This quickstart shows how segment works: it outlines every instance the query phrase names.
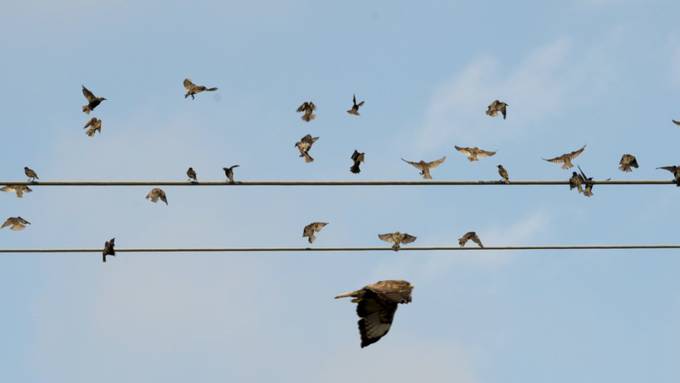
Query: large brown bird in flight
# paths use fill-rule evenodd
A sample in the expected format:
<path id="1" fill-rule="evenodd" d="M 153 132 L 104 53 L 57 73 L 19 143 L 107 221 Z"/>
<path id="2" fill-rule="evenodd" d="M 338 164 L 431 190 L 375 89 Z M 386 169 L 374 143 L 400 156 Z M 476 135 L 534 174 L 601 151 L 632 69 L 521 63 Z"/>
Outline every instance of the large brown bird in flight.
<path id="1" fill-rule="evenodd" d="M 424 179 L 432 179 L 431 175 L 430 170 L 435 168 L 442 164 L 446 159 L 446 155 L 440 159 L 428 162 L 422 160 L 418 162 L 412 161 L 407 160 L 402 158 L 402 162 L 403 161 L 411 165 L 420 170 L 420 174 L 422 175 Z"/>
<path id="2" fill-rule="evenodd" d="M 395 252 L 399 250 L 401 244 L 406 244 L 414 242 L 418 238 L 407 233 L 393 232 L 391 233 L 379 234 L 378 238 L 384 241 L 393 243 L 392 248 Z"/>
<path id="3" fill-rule="evenodd" d="M 490 157 L 496 154 L 496 152 L 489 151 L 483 150 L 477 147 L 461 147 L 454 145 L 455 149 L 463 154 L 467 157 L 469 161 L 477 161 L 481 158 Z"/>
<path id="4" fill-rule="evenodd" d="M 202 92 L 207 91 L 215 91 L 219 89 L 216 87 L 211 87 L 209 88 L 205 86 L 201 85 L 197 85 L 193 83 L 189 78 L 184 78 L 183 85 L 186 90 L 185 98 L 191 96 L 192 100 L 195 99 L 195 95 Z"/>
<path id="5" fill-rule="evenodd" d="M 548 159 L 542 158 L 546 161 L 554 163 L 562 163 L 562 169 L 569 169 L 574 166 L 572 160 L 579 156 L 585 149 L 587 145 L 585 145 L 580 149 L 552 158 Z"/>
<path id="6" fill-rule="evenodd" d="M 85 98 L 87 99 L 88 103 L 82 107 L 82 111 L 87 114 L 88 114 L 98 106 L 102 101 L 107 99 L 103 97 L 97 97 L 88 89 L 82 84 L 82 92 Z"/>
<path id="7" fill-rule="evenodd" d="M 354 291 L 341 294 L 335 297 L 335 299 L 350 297 L 352 302 L 357 304 L 357 315 L 361 318 L 358 322 L 358 326 L 361 338 L 361 349 L 378 341 L 389 332 L 398 306 L 398 304 L 406 304 L 412 301 L 412 293 L 413 287 L 408 281 L 400 280 L 385 280 L 368 285 L 361 289 Z"/>
<path id="8" fill-rule="evenodd" d="M 297 108 L 297 112 L 301 113 L 302 111 L 303 115 L 301 118 L 303 120 L 307 122 L 308 122 L 315 119 L 316 115 L 313 113 L 316 109 L 316 108 L 315 104 L 311 101 L 305 101 Z"/>

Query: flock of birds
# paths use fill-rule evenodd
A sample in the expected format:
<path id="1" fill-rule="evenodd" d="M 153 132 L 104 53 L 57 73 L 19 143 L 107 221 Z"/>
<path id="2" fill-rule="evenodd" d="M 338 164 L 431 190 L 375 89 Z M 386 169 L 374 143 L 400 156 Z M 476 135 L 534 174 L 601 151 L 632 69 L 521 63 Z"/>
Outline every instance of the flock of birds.
<path id="1" fill-rule="evenodd" d="M 357 304 L 357 315 L 361 318 L 358 322 L 362 348 L 378 341 L 389 331 L 399 304 L 411 303 L 413 286 L 407 281 L 399 280 L 386 280 L 370 284 L 358 290 L 340 294 L 334 298 L 352 298 L 352 302 Z M 592 196 L 593 178 L 587 176 L 579 166 L 579 172 L 573 172 L 569 182 L 570 190 L 575 188 L 586 197 Z M 418 237 L 407 233 L 392 232 L 377 235 L 380 240 L 391 243 L 393 251 L 398 251 L 403 244 L 413 243 Z M 446 156 L 432 161 L 416 161 L 402 160 L 419 170 L 424 179 L 432 179 L 431 171 L 445 162 Z M 306 163 L 315 161 L 309 152 L 319 138 L 308 134 L 297 141 L 295 146 Z M 574 168 L 573 160 L 585 151 L 585 145 L 578 150 L 543 160 L 561 165 L 562 170 Z M 454 147 L 470 161 L 494 156 L 497 152 L 484 150 L 477 147 Z M 83 85 L 82 92 L 88 103 L 81 110 L 88 115 L 96 109 L 106 98 L 97 96 Z M 184 79 L 183 84 L 186 91 L 185 97 L 194 99 L 198 93 L 217 91 L 218 87 L 209 87 L 194 84 L 190 79 Z M 302 237 L 307 239 L 310 244 L 316 240 L 316 235 L 326 227 L 328 222 L 312 222 L 304 227 Z M 493 117 L 501 115 L 503 119 L 507 118 L 508 104 L 499 100 L 494 100 L 487 108 L 486 115 Z M 310 122 L 316 118 L 316 105 L 311 101 L 305 101 L 297 109 L 303 121 Z M 24 230 L 30 223 L 21 216 L 7 218 L 0 228 L 8 227 L 15 231 Z M 630 172 L 639 166 L 636 157 L 631 154 L 623 154 L 619 163 L 619 170 L 626 172 Z M 18 198 L 32 191 L 28 184 L 6 184 L 0 191 L 7 192 L 14 192 Z M 84 126 L 86 135 L 91 137 L 102 130 L 102 120 L 93 116 Z M 167 193 L 159 187 L 153 187 L 145 198 L 154 203 L 161 201 L 168 205 Z M 356 175 L 361 172 L 360 166 L 365 158 L 365 153 L 354 150 L 351 156 L 353 163 L 349 170 Z M 459 246 L 464 247 L 469 240 L 484 248 L 483 244 L 476 232 L 471 231 L 462 235 L 458 240 Z M 107 262 L 107 256 L 115 256 L 115 237 L 105 242 L 102 254 L 102 262 Z M 352 99 L 352 106 L 346 113 L 355 116 L 360 116 L 359 111 L 366 101 L 357 102 L 355 94 Z M 673 174 L 676 185 L 680 187 L 680 166 L 659 167 Z M 236 184 L 234 170 L 239 164 L 223 168 L 227 182 Z M 28 178 L 28 183 L 38 183 L 39 177 L 36 171 L 28 167 L 24 167 L 24 173 Z M 497 167 L 501 178 L 500 183 L 510 183 L 509 173 L 501 163 Z M 189 167 L 186 173 L 189 182 L 198 183 L 198 176 L 193 168 Z M 680 125 L 680 121 L 672 120 L 676 125 Z"/>

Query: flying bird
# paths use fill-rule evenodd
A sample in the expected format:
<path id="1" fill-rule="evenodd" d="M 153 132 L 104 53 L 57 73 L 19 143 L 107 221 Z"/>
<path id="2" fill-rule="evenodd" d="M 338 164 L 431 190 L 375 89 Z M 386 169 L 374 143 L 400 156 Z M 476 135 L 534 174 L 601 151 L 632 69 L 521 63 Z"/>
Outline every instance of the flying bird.
<path id="1" fill-rule="evenodd" d="M 503 119 L 506 119 L 507 110 L 508 104 L 504 102 L 498 100 L 494 100 L 488 107 L 486 114 L 492 117 L 498 116 L 496 115 L 499 111 L 502 115 Z"/>
<path id="2" fill-rule="evenodd" d="M 359 290 L 354 291 L 341 294 L 335 297 L 335 299 L 350 297 L 352 303 L 358 303 L 357 308 L 357 314 L 360 318 L 358 323 L 361 339 L 361 349 L 378 341 L 389 332 L 398 304 L 406 304 L 411 302 L 412 298 L 411 296 L 413 287 L 409 282 L 401 280 L 386 280 L 371 284 Z"/>
<path id="3" fill-rule="evenodd" d="M 467 157 L 469 161 L 477 161 L 481 158 L 490 157 L 496 154 L 496 152 L 488 151 L 483 150 L 477 147 L 461 147 L 454 145 L 455 149 L 463 154 Z"/>
<path id="4" fill-rule="evenodd" d="M 446 160 L 446 156 L 439 159 L 430 162 L 426 162 L 422 160 L 418 162 L 410 161 L 403 159 L 401 160 L 411 165 L 420 170 L 420 174 L 422 175 L 424 179 L 432 179 L 430 172 L 430 170 L 435 168 L 442 164 Z"/>
<path id="5" fill-rule="evenodd" d="M 401 244 L 406 244 L 414 242 L 418 238 L 406 233 L 394 232 L 392 233 L 379 234 L 378 238 L 384 241 L 393 243 L 392 249 L 395 251 L 399 250 Z"/>
<path id="6" fill-rule="evenodd" d="M 98 106 L 102 101 L 107 99 L 103 97 L 97 97 L 88 89 L 82 84 L 82 92 L 85 98 L 87 99 L 88 103 L 82 107 L 82 111 L 87 114 L 88 114 Z"/>
<path id="7" fill-rule="evenodd" d="M 305 101 L 297 108 L 297 112 L 302 113 L 304 113 L 301 119 L 307 122 L 313 120 L 317 117 L 316 116 L 313 112 L 317 109 L 316 108 L 315 104 L 311 101 Z"/>
<path id="8" fill-rule="evenodd" d="M 353 104 L 350 110 L 347 110 L 347 113 L 358 116 L 360 115 L 359 110 L 359 108 L 363 106 L 365 101 L 360 101 L 362 102 L 357 103 L 355 94 L 354 96 L 353 94 Z"/>
<path id="9" fill-rule="evenodd" d="M 10 217 L 6 219 L 6 220 L 0 228 L 1 229 L 5 227 L 9 227 L 10 229 L 11 230 L 16 231 L 20 231 L 24 229 L 25 229 L 26 225 L 28 225 L 31 223 L 19 216 L 16 217 Z"/>
<path id="10" fill-rule="evenodd" d="M 23 198 L 23 194 L 32 192 L 32 188 L 31 190 L 27 185 L 17 184 L 15 185 L 7 185 L 1 188 L 0 187 L 0 191 L 7 192 L 15 192 L 16 196 L 19 198 Z"/>
<path id="11" fill-rule="evenodd" d="M 158 202 L 159 199 L 167 205 L 168 205 L 167 197 L 165 192 L 160 188 L 154 188 L 144 197 L 154 203 Z"/>
<path id="12" fill-rule="evenodd" d="M 115 237 L 110 240 L 105 242 L 104 248 L 102 252 L 102 260 L 105 264 L 106 260 L 106 257 L 110 255 L 111 256 L 115 256 L 115 247 L 114 249 L 115 243 Z"/>
<path id="13" fill-rule="evenodd" d="M 663 167 L 656 168 L 666 170 L 674 174 L 674 181 L 676 184 L 676 186 L 680 187 L 680 166 L 665 166 Z"/>
<path id="14" fill-rule="evenodd" d="M 191 167 L 189 167 L 186 173 L 186 174 L 188 178 L 191 183 L 197 183 L 197 175 L 193 168 Z"/>
<path id="15" fill-rule="evenodd" d="M 460 246 L 460 247 L 464 247 L 469 240 L 470 240 L 476 243 L 480 248 L 484 247 L 480 239 L 476 233 L 476 232 L 473 231 L 465 233 L 461 238 L 457 239 Z"/>
<path id="16" fill-rule="evenodd" d="M 542 158 L 546 161 L 554 163 L 562 163 L 562 169 L 569 169 L 573 167 L 572 160 L 581 154 L 585 150 L 586 146 L 585 144 L 583 147 L 579 149 L 553 158 L 548 159 Z"/>
<path id="17" fill-rule="evenodd" d="M 101 134 L 102 122 L 102 120 L 95 117 L 92 117 L 86 124 L 83 129 L 86 129 L 85 133 L 90 137 L 94 136 L 97 131 Z"/>
<path id="18" fill-rule="evenodd" d="M 326 222 L 314 222 L 305 226 L 303 230 L 303 237 L 307 237 L 310 244 L 313 243 L 316 238 L 315 233 L 317 233 L 321 231 L 328 223 Z"/>
<path id="19" fill-rule="evenodd" d="M 300 153 L 300 157 L 304 157 L 305 163 L 309 163 L 314 161 L 314 158 L 309 155 L 309 151 L 312 147 L 315 142 L 320 138 L 318 137 L 312 137 L 309 133 L 303 137 L 295 145 L 298 149 Z"/>
<path id="20" fill-rule="evenodd" d="M 28 182 L 35 182 L 36 179 L 40 179 L 39 178 L 36 172 L 32 169 L 28 167 L 24 167 L 24 172 L 25 174 L 28 178 Z"/>
<path id="21" fill-rule="evenodd" d="M 501 182 L 506 183 L 504 184 L 509 184 L 509 176 L 507 170 L 500 164 L 498 165 L 497 166 L 498 170 L 498 174 L 501 176 L 502 180 Z"/>
<path id="22" fill-rule="evenodd" d="M 585 183 L 585 179 L 579 174 L 576 172 L 572 172 L 572 176 L 570 177 L 569 182 L 570 190 L 577 188 L 578 192 L 578 193 L 582 193 L 583 191 L 582 185 Z"/>
<path id="23" fill-rule="evenodd" d="M 631 154 L 623 154 L 620 161 L 619 165 L 619 169 L 625 172 L 631 172 L 633 167 L 638 169 L 638 164 L 637 160 L 635 156 Z"/>
<path id="24" fill-rule="evenodd" d="M 209 88 L 205 86 L 201 85 L 197 85 L 193 83 L 189 78 L 184 78 L 183 85 L 186 90 L 185 98 L 191 96 L 192 100 L 195 99 L 195 95 L 202 92 L 207 91 L 215 91 L 219 89 L 217 87 L 213 87 Z"/>
<path id="25" fill-rule="evenodd" d="M 360 164 L 365 161 L 365 153 L 354 150 L 353 155 L 352 153 L 351 159 L 353 160 L 353 164 L 350 169 L 352 173 L 356 174 L 360 173 Z"/>
<path id="26" fill-rule="evenodd" d="M 583 170 L 578 166 L 579 172 L 580 170 L 580 175 L 583 180 L 585 187 L 583 191 L 584 196 L 589 197 L 593 196 L 592 190 L 594 186 L 592 177 L 587 177 Z"/>
<path id="27" fill-rule="evenodd" d="M 240 165 L 237 164 L 230 167 L 224 167 L 223 170 L 228 180 L 231 184 L 235 183 L 234 176 L 234 169 L 240 166 Z"/>

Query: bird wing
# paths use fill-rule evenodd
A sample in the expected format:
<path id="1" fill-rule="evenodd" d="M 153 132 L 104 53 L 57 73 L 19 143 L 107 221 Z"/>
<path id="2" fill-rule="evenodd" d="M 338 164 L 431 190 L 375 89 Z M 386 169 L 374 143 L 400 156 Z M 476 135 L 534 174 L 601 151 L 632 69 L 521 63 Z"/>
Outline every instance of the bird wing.
<path id="1" fill-rule="evenodd" d="M 396 303 L 407 303 L 411 302 L 411 294 L 413 287 L 408 281 L 400 280 L 383 280 L 385 281 L 380 281 L 365 287 L 364 290 L 369 290 L 375 293 L 382 299 Z"/>
<path id="2" fill-rule="evenodd" d="M 88 89 L 83 85 L 82 86 L 82 92 L 85 98 L 90 102 L 96 99 L 96 96 Z"/>
<path id="3" fill-rule="evenodd" d="M 378 238 L 386 242 L 394 242 L 393 233 L 386 233 L 384 234 L 380 234 L 379 233 Z"/>
<path id="4" fill-rule="evenodd" d="M 1 227 L 0 225 L 0 228 L 3 228 L 9 226 L 13 224 L 13 220 L 10 218 L 8 218 L 2 225 Z"/>
<path id="5" fill-rule="evenodd" d="M 656 169 L 661 169 L 666 170 L 672 173 L 675 173 L 677 166 L 663 166 L 665 167 L 660 167 Z"/>
<path id="6" fill-rule="evenodd" d="M 93 126 L 94 122 L 96 121 L 96 117 L 94 117 L 90 119 L 83 128 L 84 129 L 88 128 L 89 126 Z"/>
<path id="7" fill-rule="evenodd" d="M 483 247 L 483 245 L 478 235 L 473 235 L 470 239 L 474 242 L 481 247 Z"/>
<path id="8" fill-rule="evenodd" d="M 483 150 L 479 149 L 481 150 L 478 150 L 478 157 L 490 157 L 496 154 L 496 152 L 489 151 Z"/>
<path id="9" fill-rule="evenodd" d="M 308 102 L 304 102 L 297 108 L 297 112 L 303 112 L 309 108 L 309 104 Z"/>
<path id="10" fill-rule="evenodd" d="M 420 170 L 423 170 L 424 166 L 421 163 L 412 161 L 406 160 L 402 158 L 402 162 L 403 161 L 415 167 Z"/>
<path id="11" fill-rule="evenodd" d="M 571 152 L 565 155 L 572 159 L 572 160 L 578 156 L 585 150 L 586 146 L 585 144 L 583 147 L 577 150 Z"/>
<path id="12" fill-rule="evenodd" d="M 402 236 L 401 243 L 406 244 L 414 242 L 414 241 L 418 238 L 409 234 L 404 233 Z"/>
<path id="13" fill-rule="evenodd" d="M 357 315 L 361 318 L 358 323 L 361 337 L 361 348 L 365 347 L 376 342 L 388 333 L 391 327 L 397 307 L 397 303 L 386 301 L 382 299 L 379 295 L 370 290 L 366 290 L 363 297 L 359 301 L 357 307 Z"/>
<path id="14" fill-rule="evenodd" d="M 431 169 L 433 169 L 437 167 L 442 164 L 446 160 L 446 156 L 443 157 L 437 160 L 427 163 L 427 167 Z"/>
<path id="15" fill-rule="evenodd" d="M 543 160 L 554 163 L 563 163 L 565 160 L 565 155 L 562 155 L 552 158 L 549 159 L 543 158 Z"/>
<path id="16" fill-rule="evenodd" d="M 190 79 L 186 78 L 185 78 L 183 82 L 183 87 L 184 85 L 185 89 L 190 90 L 196 86 Z"/>
<path id="17" fill-rule="evenodd" d="M 465 147 L 461 147 L 454 145 L 454 148 L 458 151 L 469 157 L 473 155 L 471 148 Z"/>

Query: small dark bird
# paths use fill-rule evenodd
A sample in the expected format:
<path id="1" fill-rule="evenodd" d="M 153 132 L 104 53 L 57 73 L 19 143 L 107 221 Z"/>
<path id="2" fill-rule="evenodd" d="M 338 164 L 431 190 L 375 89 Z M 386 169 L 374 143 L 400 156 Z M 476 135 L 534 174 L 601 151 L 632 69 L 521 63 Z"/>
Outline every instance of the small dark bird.
<path id="1" fill-rule="evenodd" d="M 166 194 L 161 188 L 153 188 L 146 196 L 145 198 L 150 200 L 150 201 L 154 203 L 158 202 L 159 199 L 167 205 L 168 205 Z"/>
<path id="2" fill-rule="evenodd" d="M 207 88 L 206 86 L 194 84 L 189 78 L 184 78 L 183 85 L 186 90 L 185 98 L 191 96 L 192 100 L 195 99 L 195 95 L 202 92 L 207 91 L 215 91 L 219 89 L 216 87 Z"/>
<path id="3" fill-rule="evenodd" d="M 197 183 L 197 175 L 193 168 L 191 167 L 189 167 L 186 173 L 186 174 L 188 178 L 191 183 Z"/>
<path id="4" fill-rule="evenodd" d="M 476 233 L 476 232 L 473 231 L 465 233 L 461 238 L 457 239 L 460 246 L 460 247 L 464 247 L 469 240 L 471 240 L 477 244 L 480 248 L 484 247 L 480 239 Z"/>
<path id="5" fill-rule="evenodd" d="M 676 120 L 672 120 L 672 122 L 676 125 L 680 126 L 680 121 Z"/>
<path id="6" fill-rule="evenodd" d="M 310 101 L 305 101 L 297 108 L 297 112 L 302 112 L 304 113 L 301 119 L 307 122 L 308 122 L 315 119 L 317 115 L 313 114 L 316 109 L 316 107 L 314 103 Z"/>
<path id="7" fill-rule="evenodd" d="M 586 175 L 578 165 L 578 167 L 580 174 L 581 178 L 584 180 L 585 188 L 583 191 L 583 195 L 587 197 L 591 197 L 593 195 L 592 190 L 594 186 L 592 177 L 587 177 Z"/>
<path id="8" fill-rule="evenodd" d="M 497 166 L 498 170 L 498 174 L 502 177 L 502 182 L 506 184 L 509 184 L 509 176 L 507 170 L 500 164 L 498 165 Z"/>
<path id="9" fill-rule="evenodd" d="M 384 241 L 393 243 L 392 249 L 395 251 L 399 250 L 401 244 L 406 244 L 414 242 L 418 238 L 406 233 L 394 232 L 392 233 L 379 234 L 378 238 Z"/>
<path id="10" fill-rule="evenodd" d="M 101 133 L 102 123 L 101 119 L 95 118 L 97 117 L 92 117 L 86 124 L 83 129 L 86 129 L 86 132 L 87 136 L 92 137 L 97 132 Z"/>
<path id="11" fill-rule="evenodd" d="M 674 174 L 674 181 L 676 184 L 676 186 L 680 187 L 680 166 L 665 166 L 663 167 L 656 168 L 666 170 Z"/>
<path id="12" fill-rule="evenodd" d="M 84 113 L 88 114 L 98 106 L 102 101 L 107 99 L 103 97 L 97 97 L 88 89 L 83 85 L 82 88 L 82 92 L 84 96 L 87 100 L 89 104 L 82 106 L 82 110 Z"/>
<path id="13" fill-rule="evenodd" d="M 300 141 L 295 144 L 295 147 L 297 147 L 300 153 L 300 157 L 304 157 L 305 163 L 309 163 L 314 161 L 314 158 L 309 155 L 309 151 L 312 147 L 315 142 L 320 138 L 318 137 L 313 137 L 309 134 L 302 137 Z"/>
<path id="14" fill-rule="evenodd" d="M 498 100 L 494 100 L 488 107 L 486 114 L 492 117 L 498 116 L 496 115 L 499 111 L 502 115 L 503 119 L 506 119 L 506 116 L 508 104 L 504 102 Z"/>
<path id="15" fill-rule="evenodd" d="M 24 172 L 25 174 L 28 178 L 28 182 L 35 182 L 36 179 L 40 179 L 39 178 L 36 172 L 30 168 L 28 167 L 24 167 Z"/>
<path id="16" fill-rule="evenodd" d="M 32 192 L 32 189 L 25 185 L 18 184 L 16 185 L 7 185 L 1 188 L 0 187 L 0 191 L 7 192 L 15 192 L 16 196 L 19 198 L 23 198 L 23 194 Z"/>
<path id="17" fill-rule="evenodd" d="M 350 110 L 347 110 L 347 113 L 358 116 L 360 115 L 359 110 L 359 108 L 363 106 L 365 101 L 360 101 L 362 102 L 357 103 L 355 94 L 354 96 L 353 94 L 353 104 Z"/>
<path id="18" fill-rule="evenodd" d="M 16 231 L 20 231 L 24 229 L 25 229 L 26 225 L 28 225 L 31 223 L 19 216 L 16 217 L 10 217 L 6 219 L 6 220 L 0 228 L 1 229 L 5 227 L 9 227 L 10 229 L 11 230 Z"/>
<path id="19" fill-rule="evenodd" d="M 402 158 L 402 162 L 403 161 L 411 165 L 420 170 L 420 174 L 422 175 L 424 179 L 432 179 L 431 175 L 430 170 L 435 168 L 442 164 L 446 160 L 446 156 L 439 159 L 430 162 L 426 162 L 422 160 L 418 162 L 413 161 L 409 161 Z"/>
<path id="20" fill-rule="evenodd" d="M 548 159 L 542 158 L 546 161 L 554 163 L 562 163 L 562 169 L 569 169 L 573 167 L 572 160 L 578 156 L 583 152 L 587 145 L 585 145 L 580 149 L 552 158 Z"/>
<path id="21" fill-rule="evenodd" d="M 411 302 L 412 298 L 411 296 L 413 287 L 409 282 L 401 280 L 387 280 L 377 282 L 358 290 L 341 294 L 335 297 L 335 299 L 350 297 L 352 303 L 358 303 L 357 308 L 357 314 L 360 318 L 358 323 L 361 339 L 361 349 L 378 341 L 389 332 L 398 304 L 406 304 Z"/>
<path id="22" fill-rule="evenodd" d="M 234 169 L 240 166 L 240 165 L 237 164 L 230 167 L 224 167 L 223 169 L 228 180 L 231 184 L 235 183 L 234 178 Z"/>
<path id="23" fill-rule="evenodd" d="M 352 153 L 351 159 L 353 160 L 353 164 L 350 169 L 352 173 L 356 174 L 360 173 L 360 165 L 365 159 L 365 153 L 354 150 L 353 155 Z"/>
<path id="24" fill-rule="evenodd" d="M 102 252 L 102 260 L 105 264 L 106 260 L 106 256 L 110 255 L 111 256 L 115 256 L 115 248 L 114 250 L 115 242 L 115 237 L 110 240 L 105 242 L 104 248 Z"/>
<path id="25" fill-rule="evenodd" d="M 620 161 L 619 165 L 619 169 L 625 172 L 632 172 L 632 168 L 638 168 L 638 163 L 635 156 L 631 154 L 623 154 Z"/>
<path id="26" fill-rule="evenodd" d="M 578 193 L 582 193 L 583 191 L 582 185 L 585 183 L 585 179 L 579 174 L 576 172 L 572 172 L 572 175 L 569 180 L 570 190 L 577 188 L 578 192 Z"/>
<path id="27" fill-rule="evenodd" d="M 317 233 L 321 231 L 328 223 L 324 222 L 314 222 L 305 226 L 303 230 L 303 237 L 307 237 L 310 244 L 313 243 L 316 238 L 315 233 Z"/>
<path id="28" fill-rule="evenodd" d="M 454 145 L 455 149 L 463 154 L 467 157 L 469 161 L 477 161 L 481 158 L 490 157 L 496 154 L 496 152 L 482 150 L 477 147 L 461 147 Z"/>

